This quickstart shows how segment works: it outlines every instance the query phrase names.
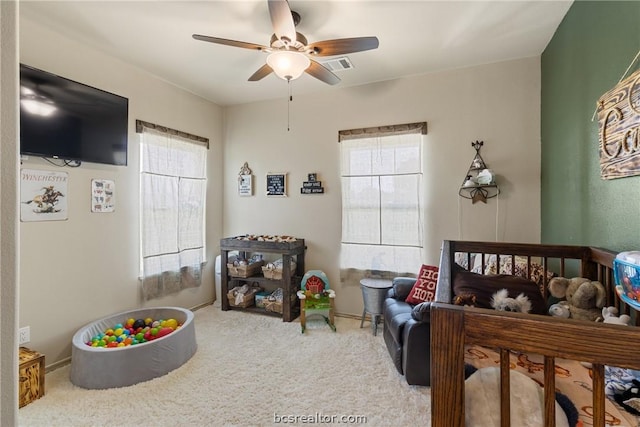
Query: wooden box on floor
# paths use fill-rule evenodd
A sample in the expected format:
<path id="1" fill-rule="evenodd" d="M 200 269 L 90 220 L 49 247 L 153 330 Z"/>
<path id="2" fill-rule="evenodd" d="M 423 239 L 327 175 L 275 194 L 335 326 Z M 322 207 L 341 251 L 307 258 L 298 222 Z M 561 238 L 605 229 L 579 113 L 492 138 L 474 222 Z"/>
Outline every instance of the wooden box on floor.
<path id="1" fill-rule="evenodd" d="M 20 408 L 43 396 L 45 391 L 45 356 L 37 352 L 24 347 L 20 347 L 19 352 L 19 406 Z"/>

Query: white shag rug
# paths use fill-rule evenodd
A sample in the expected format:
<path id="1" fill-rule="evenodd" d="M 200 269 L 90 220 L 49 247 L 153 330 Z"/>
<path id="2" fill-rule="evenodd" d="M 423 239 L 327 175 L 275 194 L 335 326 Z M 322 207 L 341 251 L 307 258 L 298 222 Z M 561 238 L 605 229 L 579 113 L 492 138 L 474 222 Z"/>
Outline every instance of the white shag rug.
<path id="1" fill-rule="evenodd" d="M 128 387 L 104 390 L 85 390 L 70 383 L 68 365 L 46 374 L 44 396 L 19 410 L 19 426 L 74 426 L 271 426 L 276 424 L 297 425 L 307 424 L 389 426 L 430 425 L 430 388 L 409 386 L 395 369 L 384 344 L 381 327 L 374 337 L 367 321 L 361 330 L 359 320 L 336 317 L 336 334 L 321 320 L 307 320 L 307 331 L 301 335 L 299 319 L 288 324 L 276 317 L 238 311 L 224 311 L 216 304 L 195 311 L 195 322 L 198 351 L 186 364 L 164 376 Z"/>

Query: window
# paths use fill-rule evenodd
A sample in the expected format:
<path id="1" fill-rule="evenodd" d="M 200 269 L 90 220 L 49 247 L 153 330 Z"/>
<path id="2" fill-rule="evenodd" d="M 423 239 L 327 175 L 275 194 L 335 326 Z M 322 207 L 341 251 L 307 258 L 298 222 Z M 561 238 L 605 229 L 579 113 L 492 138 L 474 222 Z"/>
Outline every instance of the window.
<path id="1" fill-rule="evenodd" d="M 140 145 L 140 185 L 141 275 L 143 279 L 143 297 L 148 299 L 177 291 L 185 287 L 199 285 L 201 267 L 205 259 L 205 223 L 206 157 L 208 143 L 193 139 L 190 135 L 149 124 L 137 124 L 141 134 Z"/>
<path id="2" fill-rule="evenodd" d="M 392 127 L 390 132 L 365 132 L 354 137 L 352 131 L 341 131 L 342 226 L 341 271 L 355 270 L 359 276 L 372 276 L 391 277 L 397 274 L 417 272 L 422 263 L 423 253 L 422 138 L 423 128 L 415 126 L 409 133 L 405 128 Z M 351 132 L 346 139 L 342 132 Z"/>

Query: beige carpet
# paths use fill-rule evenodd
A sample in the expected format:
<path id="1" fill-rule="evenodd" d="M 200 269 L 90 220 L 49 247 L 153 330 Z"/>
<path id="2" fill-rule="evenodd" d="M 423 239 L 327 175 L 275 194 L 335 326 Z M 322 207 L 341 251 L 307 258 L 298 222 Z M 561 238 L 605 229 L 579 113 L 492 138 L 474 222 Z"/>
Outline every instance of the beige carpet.
<path id="1" fill-rule="evenodd" d="M 430 425 L 430 388 L 409 386 L 395 370 L 385 348 L 381 332 L 374 337 L 367 323 L 362 330 L 358 319 L 336 318 L 337 333 L 333 333 L 322 321 L 308 322 L 308 331 L 301 335 L 299 322 L 285 323 L 275 317 L 236 311 L 222 312 L 217 304 L 195 311 L 198 350 L 189 362 L 165 376 L 129 387 L 106 390 L 86 390 L 73 386 L 69 380 L 69 365 L 46 374 L 46 396 L 18 410 L 20 426 L 242 426 L 303 425 L 307 424 L 389 426 Z"/>

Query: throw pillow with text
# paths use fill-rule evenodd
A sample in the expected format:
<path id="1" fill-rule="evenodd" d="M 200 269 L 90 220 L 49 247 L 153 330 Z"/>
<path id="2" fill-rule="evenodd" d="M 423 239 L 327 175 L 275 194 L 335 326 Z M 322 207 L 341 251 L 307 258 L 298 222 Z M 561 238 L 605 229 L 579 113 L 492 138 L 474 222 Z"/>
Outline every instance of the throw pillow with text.
<path id="1" fill-rule="evenodd" d="M 415 284 L 409 294 L 405 301 L 410 304 L 420 304 L 418 303 L 433 301 L 435 298 L 435 293 L 438 276 L 438 267 L 436 266 L 422 265 Z"/>

